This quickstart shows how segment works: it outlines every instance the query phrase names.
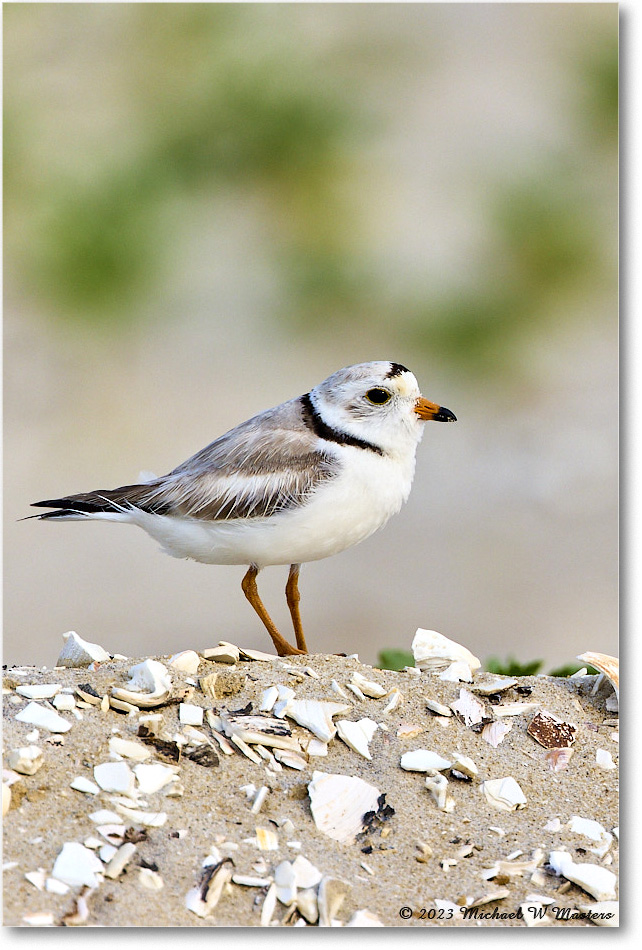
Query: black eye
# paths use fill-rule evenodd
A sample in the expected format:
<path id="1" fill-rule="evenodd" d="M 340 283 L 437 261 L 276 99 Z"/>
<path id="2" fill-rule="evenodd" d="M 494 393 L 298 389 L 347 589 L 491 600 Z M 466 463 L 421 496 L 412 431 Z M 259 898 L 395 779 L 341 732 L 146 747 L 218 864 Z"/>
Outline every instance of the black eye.
<path id="1" fill-rule="evenodd" d="M 384 404 L 391 398 L 391 394 L 386 390 L 379 388 L 373 388 L 366 393 L 366 399 L 372 403 L 378 405 Z"/>

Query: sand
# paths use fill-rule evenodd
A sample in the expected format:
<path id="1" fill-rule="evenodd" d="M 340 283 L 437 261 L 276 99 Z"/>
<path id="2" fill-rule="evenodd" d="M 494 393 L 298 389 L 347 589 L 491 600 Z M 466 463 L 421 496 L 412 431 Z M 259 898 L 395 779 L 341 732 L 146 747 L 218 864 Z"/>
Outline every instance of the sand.
<path id="1" fill-rule="evenodd" d="M 344 895 L 329 912 L 336 925 L 380 924 L 386 927 L 585 926 L 614 925 L 616 917 L 598 921 L 586 916 L 588 907 L 604 911 L 587 891 L 550 868 L 551 852 L 568 851 L 573 861 L 618 873 L 618 837 L 598 856 L 599 843 L 568 827 L 573 815 L 599 822 L 610 836 L 618 823 L 618 771 L 597 765 L 596 751 L 607 750 L 617 764 L 617 713 L 612 711 L 612 685 L 593 676 L 565 679 L 542 676 L 522 678 L 500 701 L 538 704 L 520 714 L 501 719 L 513 726 L 498 748 L 484 740 L 479 725 L 469 726 L 458 716 L 442 717 L 427 709 L 427 699 L 450 705 L 466 690 L 492 680 L 491 674 L 475 672 L 473 684 L 444 682 L 436 674 L 377 670 L 349 657 L 316 655 L 227 665 L 201 659 L 197 675 L 171 669 L 168 656 L 154 657 L 171 670 L 173 694 L 207 710 L 256 712 L 261 694 L 269 685 L 282 684 L 296 690 L 296 698 L 343 702 L 330 683 L 342 685 L 352 709 L 334 719 L 370 719 L 379 724 L 370 743 L 371 761 L 361 756 L 336 737 L 329 743 L 327 756 L 304 757 L 301 770 L 261 759 L 259 765 L 237 750 L 224 755 L 206 722 L 200 729 L 216 749 L 199 762 L 181 754 L 177 762 L 151 744 L 149 763 L 176 764 L 180 794 L 167 794 L 168 788 L 143 796 L 147 812 L 167 815 L 161 827 L 147 827 L 129 816 L 122 819 L 128 841 L 136 845 L 131 861 L 115 879 L 99 876 L 94 887 L 72 886 L 64 893 L 50 893 L 46 883 L 65 842 L 107 843 L 89 816 L 100 809 L 119 810 L 114 793 L 87 794 L 69 787 L 77 775 L 95 781 L 94 766 L 115 760 L 108 747 L 113 735 L 137 740 L 141 716 L 160 713 L 166 752 L 177 751 L 172 737 L 190 730 L 180 724 L 177 701 L 131 715 L 100 704 L 60 713 L 72 726 L 62 737 L 16 720 L 29 701 L 15 693 L 18 685 L 52 683 L 74 688 L 89 683 L 100 698 L 127 682 L 129 669 L 146 658 L 113 659 L 88 669 L 13 668 L 4 671 L 4 767 L 12 750 L 32 744 L 43 750 L 43 764 L 34 775 L 13 775 L 11 806 L 4 820 L 4 926 L 205 927 L 258 927 L 263 913 L 275 925 L 312 926 L 295 908 L 276 901 L 272 916 L 264 909 L 268 888 L 226 882 L 216 906 L 203 918 L 186 906 L 187 893 L 202 886 L 206 858 L 232 873 L 271 880 L 278 865 L 302 855 L 324 876 L 326 893 Z M 385 795 L 385 806 L 355 840 L 341 844 L 316 827 L 308 787 L 315 771 L 359 777 Z M 445 771 L 453 810 L 440 810 L 421 773 L 402 770 L 399 760 L 405 752 L 421 748 L 435 751 L 451 761 L 455 751 L 473 759 L 479 773 L 470 781 Z M 540 708 L 577 727 L 567 767 L 554 771 L 548 752 L 527 733 L 527 726 Z M 514 777 L 527 802 L 517 810 L 503 811 L 491 806 L 481 789 L 482 781 Z M 384 714 L 391 697 L 359 699 L 345 687 L 355 671 L 402 695 L 398 706 Z M 258 814 L 252 814 L 253 794 L 241 789 L 248 784 L 269 789 Z M 275 832 L 276 850 L 259 850 L 256 828 Z M 199 678 L 217 672 L 214 697 L 205 695 L 198 686 Z M 541 921 L 522 916 L 524 902 L 548 911 Z M 294 735 L 309 740 L 312 734 L 286 717 Z M 494 718 L 496 706 L 482 696 L 488 718 Z M 34 884 L 24 875 L 42 869 Z"/>

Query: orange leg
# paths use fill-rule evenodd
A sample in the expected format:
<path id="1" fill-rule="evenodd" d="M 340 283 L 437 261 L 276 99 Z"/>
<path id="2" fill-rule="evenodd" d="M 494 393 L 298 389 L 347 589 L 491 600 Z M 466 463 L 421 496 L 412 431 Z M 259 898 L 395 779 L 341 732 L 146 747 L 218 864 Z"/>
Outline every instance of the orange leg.
<path id="1" fill-rule="evenodd" d="M 269 615 L 259 596 L 256 581 L 258 570 L 257 566 L 251 565 L 248 570 L 242 582 L 242 589 L 246 597 L 260 618 L 267 630 L 271 638 L 279 656 L 303 654 L 304 650 L 294 648 L 282 637 Z"/>
<path id="2" fill-rule="evenodd" d="M 292 564 L 290 568 L 288 580 L 286 587 L 286 598 L 292 619 L 294 629 L 295 633 L 297 646 L 302 653 L 308 653 L 303 631 L 299 608 L 300 596 L 298 585 L 298 581 L 300 569 L 300 564 Z"/>

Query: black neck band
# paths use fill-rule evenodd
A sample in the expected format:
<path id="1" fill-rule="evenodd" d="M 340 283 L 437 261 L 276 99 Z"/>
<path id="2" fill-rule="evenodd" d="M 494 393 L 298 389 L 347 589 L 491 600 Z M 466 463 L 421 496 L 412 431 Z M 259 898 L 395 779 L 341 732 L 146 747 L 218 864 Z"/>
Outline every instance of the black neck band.
<path id="1" fill-rule="evenodd" d="M 349 445 L 372 451 L 380 455 L 384 454 L 381 448 L 366 441 L 337 430 L 326 424 L 313 405 L 309 392 L 301 397 L 304 424 L 320 438 L 340 444 Z"/>

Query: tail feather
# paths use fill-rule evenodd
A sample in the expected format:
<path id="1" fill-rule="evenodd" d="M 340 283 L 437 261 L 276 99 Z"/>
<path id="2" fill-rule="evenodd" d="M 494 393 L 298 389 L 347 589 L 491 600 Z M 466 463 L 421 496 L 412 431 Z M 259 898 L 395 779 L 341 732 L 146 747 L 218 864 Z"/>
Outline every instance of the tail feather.
<path id="1" fill-rule="evenodd" d="M 32 503 L 33 507 L 51 508 L 56 510 L 32 516 L 40 519 L 80 517 L 106 513 L 125 512 L 134 507 L 161 513 L 161 505 L 149 505 L 150 485 L 137 484 L 109 490 L 100 490 Z"/>

